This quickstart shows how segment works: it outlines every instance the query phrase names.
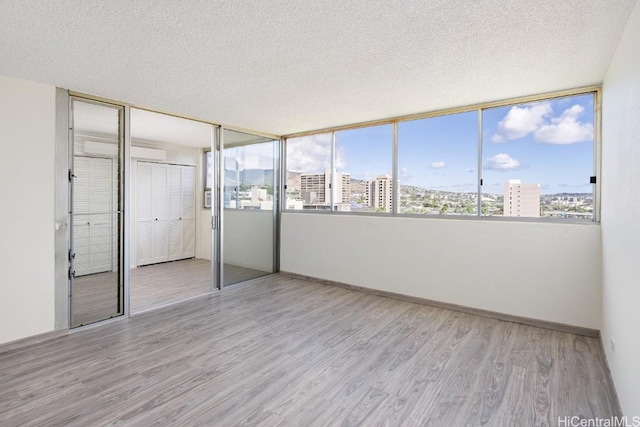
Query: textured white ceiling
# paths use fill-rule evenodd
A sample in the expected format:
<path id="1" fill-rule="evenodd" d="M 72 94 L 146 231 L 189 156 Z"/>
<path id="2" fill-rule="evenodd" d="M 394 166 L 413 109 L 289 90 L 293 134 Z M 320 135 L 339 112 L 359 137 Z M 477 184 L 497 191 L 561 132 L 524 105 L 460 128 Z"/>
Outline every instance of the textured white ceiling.
<path id="1" fill-rule="evenodd" d="M 131 135 L 132 139 L 148 141 L 154 141 L 195 148 L 211 148 L 212 129 L 210 125 L 204 123 L 149 111 L 133 108 L 131 110 Z"/>
<path id="2" fill-rule="evenodd" d="M 20 77 L 169 112 L 276 134 L 290 133 L 600 83 L 636 0 L 426 0 L 418 1 L 344 0 L 340 1 L 306 0 L 194 0 L 188 1 L 132 0 L 1 0 L 0 5 L 0 73 Z"/>

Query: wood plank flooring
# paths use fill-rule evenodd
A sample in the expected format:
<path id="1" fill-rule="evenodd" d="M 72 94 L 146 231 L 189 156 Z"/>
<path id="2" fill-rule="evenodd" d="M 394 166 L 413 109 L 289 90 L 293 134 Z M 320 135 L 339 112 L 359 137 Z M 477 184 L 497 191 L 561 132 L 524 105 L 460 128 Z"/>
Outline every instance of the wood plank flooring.
<path id="1" fill-rule="evenodd" d="M 73 297 L 71 298 L 72 320 L 72 327 L 75 327 L 92 323 L 123 314 L 123 306 L 120 302 L 120 294 L 122 290 L 120 287 L 118 273 L 114 272 L 105 272 L 78 277 L 74 279 Z"/>
<path id="2" fill-rule="evenodd" d="M 260 270 L 244 267 L 239 266 L 231 264 L 225 263 L 223 271 L 223 282 L 224 286 L 234 285 L 235 284 L 267 275 L 272 274 L 272 272 L 268 272 Z"/>
<path id="3" fill-rule="evenodd" d="M 199 259 L 189 259 L 185 260 L 143 266 L 131 270 L 131 291 L 130 300 L 132 313 L 153 308 L 177 301 L 211 292 L 211 265 L 209 260 Z"/>
<path id="4" fill-rule="evenodd" d="M 557 425 L 558 416 L 609 417 L 617 414 L 598 340 L 416 304 L 277 275 L 234 286 L 211 296 L 179 304 L 92 329 L 16 349 L 0 350 L 0 426 L 189 425 L 229 426 L 233 425 L 298 426 L 354 425 L 423 426 L 512 426 Z"/>
<path id="5" fill-rule="evenodd" d="M 209 293 L 211 289 L 211 268 L 209 260 L 199 259 L 182 260 L 139 267 L 131 270 L 131 312 L 136 313 L 204 294 Z M 74 327 L 88 324 L 113 317 L 122 313 L 119 301 L 117 272 L 109 272 L 81 276 L 74 279 L 74 298 L 72 298 L 72 323 Z M 271 273 L 229 264 L 224 264 L 224 285 L 230 285 L 269 274 Z"/>
<path id="6" fill-rule="evenodd" d="M 211 265 L 209 260 L 195 258 L 139 267 L 131 271 L 131 312 L 135 313 L 179 301 L 211 292 Z M 224 263 L 224 286 L 229 285 L 266 275 L 271 273 Z"/>

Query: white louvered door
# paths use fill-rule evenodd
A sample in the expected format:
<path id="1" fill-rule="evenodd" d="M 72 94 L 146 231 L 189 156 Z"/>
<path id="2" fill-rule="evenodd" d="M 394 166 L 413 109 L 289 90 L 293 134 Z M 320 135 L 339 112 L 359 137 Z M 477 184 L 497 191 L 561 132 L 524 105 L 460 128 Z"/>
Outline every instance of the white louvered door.
<path id="1" fill-rule="evenodd" d="M 151 163 L 138 161 L 137 207 L 137 235 L 138 257 L 137 266 L 193 257 L 195 253 L 195 168 L 191 166 L 181 166 Z"/>
<path id="2" fill-rule="evenodd" d="M 152 212 L 152 164 L 138 161 L 137 166 L 137 219 L 136 223 L 137 239 L 137 265 L 144 265 L 153 263 L 153 256 L 152 225 L 153 221 Z"/>
<path id="3" fill-rule="evenodd" d="M 75 274 L 79 276 L 110 271 L 114 269 L 114 230 L 118 230 L 115 226 L 112 212 L 114 204 L 114 194 L 113 187 L 114 173 L 113 158 L 96 158 L 80 156 L 74 156 L 74 182 L 73 231 L 74 247 L 76 255 L 74 262 Z"/>
<path id="4" fill-rule="evenodd" d="M 90 158 L 86 157 L 74 156 L 74 174 L 73 213 L 73 245 L 75 253 L 74 268 L 77 276 L 87 275 L 91 271 L 90 260 L 90 181 L 91 169 Z"/>
<path id="5" fill-rule="evenodd" d="M 113 268 L 113 230 L 118 228 L 114 226 L 113 209 L 114 204 L 113 179 L 114 179 L 113 160 L 109 158 L 91 158 L 91 179 L 90 204 L 91 225 L 90 226 L 90 241 L 91 245 L 90 256 L 90 261 L 91 269 L 95 272 L 111 271 Z"/>
<path id="6" fill-rule="evenodd" d="M 182 205 L 182 171 L 180 166 L 171 165 L 169 168 L 169 186 L 168 184 L 170 221 L 169 230 L 169 249 L 168 260 L 174 260 L 181 259 L 183 254 Z"/>
<path id="7" fill-rule="evenodd" d="M 168 179 L 167 165 L 144 162 L 137 162 L 137 187 L 137 262 L 139 266 L 167 261 L 168 257 L 168 244 L 169 224 L 167 187 Z"/>
<path id="8" fill-rule="evenodd" d="M 169 167 L 169 208 L 170 212 L 169 251 L 169 260 L 175 260 L 189 258 L 195 256 L 195 168 L 191 166 L 175 166 L 173 165 Z"/>
<path id="9" fill-rule="evenodd" d="M 168 243 L 169 226 L 168 203 L 168 193 L 167 189 L 168 179 L 168 166 L 163 164 L 152 164 L 152 194 L 151 198 L 152 204 L 152 215 L 153 219 L 152 226 L 152 263 L 163 262 L 168 260 Z"/>

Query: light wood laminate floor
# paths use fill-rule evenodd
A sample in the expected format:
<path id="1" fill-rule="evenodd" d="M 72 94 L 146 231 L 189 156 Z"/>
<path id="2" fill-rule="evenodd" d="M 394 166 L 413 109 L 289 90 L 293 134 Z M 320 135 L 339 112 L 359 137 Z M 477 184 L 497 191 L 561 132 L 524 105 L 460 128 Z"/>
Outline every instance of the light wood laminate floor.
<path id="1" fill-rule="evenodd" d="M 233 425 L 295 426 L 299 425 L 514 426 L 557 425 L 558 416 L 607 417 L 618 415 L 611 395 L 606 368 L 597 339 L 542 329 L 406 302 L 279 275 L 274 275 L 228 288 L 209 296 L 47 341 L 0 352 L 0 426 L 190 425 L 228 426 Z"/>
<path id="2" fill-rule="evenodd" d="M 231 264 L 225 263 L 223 271 L 223 280 L 224 286 L 234 285 L 242 282 L 260 277 L 267 275 L 272 274 L 272 272 L 266 272 L 266 271 L 243 267 Z"/>
<path id="3" fill-rule="evenodd" d="M 92 323 L 120 315 L 124 312 L 121 300 L 121 294 L 123 290 L 120 286 L 118 272 L 103 272 L 74 278 L 73 289 L 73 295 L 71 299 L 71 307 L 72 317 L 71 321 L 72 327 L 75 327 Z"/>
<path id="4" fill-rule="evenodd" d="M 139 267 L 131 271 L 131 312 L 136 313 L 211 292 L 211 264 L 209 260 L 201 259 L 188 259 Z M 223 272 L 224 276 L 224 285 L 229 285 L 266 275 L 271 273 L 225 263 Z"/>
<path id="5" fill-rule="evenodd" d="M 171 303 L 205 294 L 211 292 L 211 265 L 209 260 L 199 259 L 182 260 L 139 267 L 131 270 L 131 312 L 136 313 L 156 308 Z M 72 298 L 72 326 L 77 326 L 89 324 L 122 314 L 122 307 L 119 301 L 118 275 L 114 271 L 81 276 L 74 279 L 74 298 Z M 266 275 L 271 273 L 229 264 L 224 264 L 224 285 L 230 285 Z"/>
<path id="6" fill-rule="evenodd" d="M 183 260 L 143 266 L 131 270 L 131 293 L 130 300 L 132 313 L 150 309 L 170 303 L 211 292 L 211 265 L 210 260 L 198 259 Z"/>

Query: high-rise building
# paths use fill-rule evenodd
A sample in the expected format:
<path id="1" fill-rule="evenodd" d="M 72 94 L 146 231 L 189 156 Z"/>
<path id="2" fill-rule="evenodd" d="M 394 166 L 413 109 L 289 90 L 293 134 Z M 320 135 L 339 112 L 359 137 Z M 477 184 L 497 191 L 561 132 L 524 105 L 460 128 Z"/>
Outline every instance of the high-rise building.
<path id="1" fill-rule="evenodd" d="M 504 182 L 504 201 L 503 216 L 518 217 L 540 217 L 540 185 L 532 183 L 528 184 L 524 184 L 518 179 L 512 179 Z"/>
<path id="2" fill-rule="evenodd" d="M 369 206 L 375 209 L 381 209 L 387 212 L 390 212 L 392 207 L 392 196 L 393 186 L 391 177 L 387 175 L 378 175 L 375 180 L 368 181 L 366 187 L 366 201 Z"/>
<path id="3" fill-rule="evenodd" d="M 319 207 L 323 206 L 330 207 L 331 199 L 331 171 L 328 167 L 324 173 L 308 174 L 300 174 L 300 190 L 305 206 L 314 207 Z M 350 201 L 351 191 L 351 181 L 350 174 L 346 173 L 335 173 L 334 209 L 339 210 L 345 210 L 339 207 L 343 205 L 348 205 Z"/>

